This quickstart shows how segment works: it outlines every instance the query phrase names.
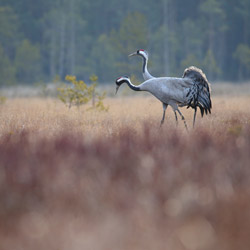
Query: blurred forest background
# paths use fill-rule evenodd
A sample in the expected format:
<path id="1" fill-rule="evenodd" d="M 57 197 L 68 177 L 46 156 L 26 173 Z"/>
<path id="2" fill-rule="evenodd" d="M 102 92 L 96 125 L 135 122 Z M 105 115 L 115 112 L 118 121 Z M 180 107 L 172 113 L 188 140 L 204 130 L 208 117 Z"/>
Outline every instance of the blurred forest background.
<path id="1" fill-rule="evenodd" d="M 245 81 L 250 79 L 250 0 L 161 0 L 157 1 L 149 0 L 129 0 L 125 1 L 113 0 L 106 1 L 100 0 L 0 0 L 0 86 L 9 85 L 20 83 L 27 84 L 34 84 L 38 82 L 49 82 L 56 78 L 63 79 L 68 74 L 72 74 L 85 81 L 92 74 L 97 74 L 101 83 L 113 82 L 116 77 L 123 74 L 134 74 L 141 80 L 141 61 L 134 58 L 128 58 L 128 54 L 140 49 L 147 49 L 150 54 L 150 72 L 156 76 L 181 76 L 185 67 L 192 65 L 200 67 L 206 72 L 209 80 L 238 81 Z"/>

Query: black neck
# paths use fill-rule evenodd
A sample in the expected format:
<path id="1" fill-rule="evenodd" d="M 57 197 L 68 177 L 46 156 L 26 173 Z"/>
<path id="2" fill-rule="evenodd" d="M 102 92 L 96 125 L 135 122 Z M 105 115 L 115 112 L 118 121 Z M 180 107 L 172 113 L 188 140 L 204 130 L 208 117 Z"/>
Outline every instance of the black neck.
<path id="1" fill-rule="evenodd" d="M 141 91 L 140 87 L 138 86 L 133 85 L 129 80 L 127 80 L 125 81 L 130 88 L 135 91 Z"/>
<path id="2" fill-rule="evenodd" d="M 143 73 L 145 73 L 146 67 L 146 59 L 147 58 L 143 57 Z"/>

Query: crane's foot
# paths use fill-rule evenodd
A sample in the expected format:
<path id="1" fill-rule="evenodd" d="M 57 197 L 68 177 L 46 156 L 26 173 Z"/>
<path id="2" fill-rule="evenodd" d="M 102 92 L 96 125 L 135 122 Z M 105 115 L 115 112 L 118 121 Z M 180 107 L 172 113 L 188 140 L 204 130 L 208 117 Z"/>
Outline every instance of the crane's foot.
<path id="1" fill-rule="evenodd" d="M 182 116 L 182 119 L 184 123 L 186 129 L 188 132 L 188 129 L 184 116 Z"/>
<path id="2" fill-rule="evenodd" d="M 188 128 L 184 117 L 180 111 L 179 110 L 178 108 L 177 110 L 180 115 L 182 120 L 183 120 L 186 130 L 188 131 Z"/>
<path id="3" fill-rule="evenodd" d="M 193 130 L 195 126 L 196 116 L 197 109 L 195 107 L 195 110 L 193 120 Z"/>
<path id="4" fill-rule="evenodd" d="M 178 125 L 178 118 L 175 110 L 174 115 L 175 113 L 176 124 L 176 128 Z"/>

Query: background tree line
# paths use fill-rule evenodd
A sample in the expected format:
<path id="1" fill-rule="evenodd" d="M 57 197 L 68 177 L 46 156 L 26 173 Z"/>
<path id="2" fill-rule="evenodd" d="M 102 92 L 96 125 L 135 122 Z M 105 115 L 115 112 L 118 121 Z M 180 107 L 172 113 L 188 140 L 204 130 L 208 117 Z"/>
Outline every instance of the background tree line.
<path id="1" fill-rule="evenodd" d="M 149 0 L 129 0 L 125 1 L 113 0 L 106 1 L 102 0 L 17 0 L 0 0 L 0 85 L 23 83 L 33 84 L 41 81 L 45 82 L 52 81 L 57 75 L 62 79 L 68 74 L 76 75 L 80 79 L 86 80 L 94 73 L 98 75 L 100 82 L 108 82 L 122 74 L 135 74 L 140 78 L 141 63 L 138 59 L 128 58 L 128 54 L 140 48 L 147 49 L 150 54 L 150 71 L 155 75 L 181 76 L 185 67 L 195 65 L 203 69 L 210 80 L 242 81 L 250 78 L 250 0 L 191 0 L 187 1 L 177 0 L 161 0 L 157 1 Z"/>

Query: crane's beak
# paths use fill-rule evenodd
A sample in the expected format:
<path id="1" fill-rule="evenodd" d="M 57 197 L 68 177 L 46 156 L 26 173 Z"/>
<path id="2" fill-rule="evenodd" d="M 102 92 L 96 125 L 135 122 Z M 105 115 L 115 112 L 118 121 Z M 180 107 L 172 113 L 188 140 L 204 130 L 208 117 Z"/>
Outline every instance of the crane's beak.
<path id="1" fill-rule="evenodd" d="M 127 56 L 130 57 L 138 54 L 137 53 L 137 52 L 135 52 L 129 55 Z"/>
<path id="2" fill-rule="evenodd" d="M 115 95 L 116 95 L 120 86 L 116 86 L 116 90 Z"/>

